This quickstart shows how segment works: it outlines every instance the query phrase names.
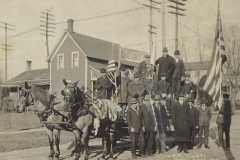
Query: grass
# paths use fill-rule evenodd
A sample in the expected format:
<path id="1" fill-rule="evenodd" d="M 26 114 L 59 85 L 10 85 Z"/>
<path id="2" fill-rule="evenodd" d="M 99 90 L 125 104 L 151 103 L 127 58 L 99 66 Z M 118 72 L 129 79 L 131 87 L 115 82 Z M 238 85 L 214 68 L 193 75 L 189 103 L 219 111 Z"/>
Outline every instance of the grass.
<path id="1" fill-rule="evenodd" d="M 13 131 L 21 130 L 26 129 L 33 128 L 37 128 L 42 126 L 42 124 L 40 124 L 40 121 L 36 114 L 30 112 L 27 114 L 28 113 L 23 113 L 19 114 L 14 112 L 9 112 L 3 113 L 5 112 L 0 112 L 0 132 Z"/>

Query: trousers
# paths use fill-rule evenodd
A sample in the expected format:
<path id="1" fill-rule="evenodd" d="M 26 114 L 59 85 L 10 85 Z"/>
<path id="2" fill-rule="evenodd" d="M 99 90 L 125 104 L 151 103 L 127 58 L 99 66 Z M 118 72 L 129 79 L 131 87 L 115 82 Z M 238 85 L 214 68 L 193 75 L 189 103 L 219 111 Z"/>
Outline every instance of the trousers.
<path id="1" fill-rule="evenodd" d="M 199 129 L 199 145 L 202 145 L 202 134 L 204 131 L 204 143 L 207 147 L 208 146 L 208 142 L 209 132 L 209 126 L 203 125 L 204 126 L 200 126 Z"/>
<path id="2" fill-rule="evenodd" d="M 174 93 L 176 97 L 177 94 L 178 96 L 181 89 L 181 78 L 172 78 L 172 83 L 173 95 Z"/>
<path id="3" fill-rule="evenodd" d="M 146 130 L 144 134 L 145 144 L 144 149 L 144 153 L 147 154 L 148 153 L 149 154 L 153 152 L 153 137 L 154 139 L 153 134 L 154 134 L 153 130 Z"/>
<path id="4" fill-rule="evenodd" d="M 131 147 L 131 151 L 132 155 L 136 155 L 136 146 L 138 142 L 139 145 L 139 153 L 141 154 L 143 153 L 144 145 L 144 136 L 142 132 L 142 131 L 137 132 L 139 133 L 132 132 L 130 133 Z"/>

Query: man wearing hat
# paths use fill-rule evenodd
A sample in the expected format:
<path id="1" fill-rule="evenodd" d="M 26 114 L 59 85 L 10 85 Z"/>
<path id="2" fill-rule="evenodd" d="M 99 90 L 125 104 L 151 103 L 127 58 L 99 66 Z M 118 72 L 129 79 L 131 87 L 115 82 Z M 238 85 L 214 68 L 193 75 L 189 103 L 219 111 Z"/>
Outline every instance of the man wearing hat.
<path id="1" fill-rule="evenodd" d="M 166 80 L 170 85 L 171 83 L 172 75 L 175 69 L 175 66 L 173 57 L 169 56 L 168 53 L 168 49 L 165 47 L 163 50 L 163 56 L 158 58 L 155 63 L 155 65 L 159 65 L 158 72 L 158 80 L 162 79 L 161 78 L 160 73 L 166 73 Z M 155 73 L 156 71 L 156 66 L 154 69 Z"/>
<path id="2" fill-rule="evenodd" d="M 202 144 L 202 134 L 204 130 L 204 142 L 205 148 L 210 149 L 208 145 L 209 129 L 211 116 L 211 111 L 210 107 L 207 107 L 206 104 L 206 98 L 204 97 L 202 97 L 201 102 L 201 107 L 199 109 L 199 140 L 198 147 L 196 148 L 201 148 Z"/>
<path id="3" fill-rule="evenodd" d="M 127 91 L 128 91 L 128 101 L 132 100 L 130 99 L 132 98 L 136 98 L 139 106 L 143 105 L 143 100 L 145 88 L 143 83 L 144 82 L 140 81 L 138 73 L 135 73 L 134 76 L 134 80 L 129 83 Z"/>
<path id="4" fill-rule="evenodd" d="M 181 92 L 186 96 L 188 97 L 186 98 L 190 98 L 195 99 L 196 97 L 197 86 L 190 80 L 190 75 L 191 74 L 187 73 L 185 74 L 184 75 L 184 79 L 185 77 L 184 83 L 181 89 Z"/>
<path id="5" fill-rule="evenodd" d="M 188 153 L 188 144 L 190 141 L 190 135 L 191 119 L 191 114 L 190 107 L 188 103 L 184 101 L 184 96 L 181 92 L 178 97 L 178 101 L 177 101 L 173 104 L 172 111 L 172 122 L 175 129 L 175 141 L 178 142 L 178 153 L 182 152 L 184 150 L 185 153 Z"/>
<path id="6" fill-rule="evenodd" d="M 101 75 L 103 75 L 99 78 L 97 78 L 97 80 L 94 86 L 94 89 L 98 90 L 97 91 L 97 98 L 102 99 L 111 99 L 113 85 L 109 79 L 108 78 L 106 73 L 106 69 L 104 68 L 101 69 Z"/>
<path id="7" fill-rule="evenodd" d="M 190 136 L 191 140 L 188 147 L 190 148 L 188 149 L 193 149 L 193 144 L 195 137 L 198 132 L 198 130 L 199 116 L 198 109 L 194 107 L 194 100 L 192 98 L 188 98 L 187 101 L 190 107 L 191 115 L 192 123 L 190 129 Z"/>
<path id="8" fill-rule="evenodd" d="M 229 99 L 230 95 L 228 92 L 223 92 L 222 94 L 223 98 L 223 102 L 221 108 L 219 110 L 219 115 L 217 116 L 222 116 L 223 120 L 223 123 L 218 123 L 219 141 L 219 147 L 223 147 L 223 133 L 225 133 L 225 137 L 226 147 L 228 150 L 230 147 L 230 134 L 231 117 L 233 115 L 233 111 L 232 110 L 234 106 L 233 105 Z"/>
<path id="9" fill-rule="evenodd" d="M 121 64 L 120 71 L 120 75 L 116 77 L 117 93 L 118 103 L 119 105 L 122 109 L 122 111 L 120 115 L 122 117 L 125 119 L 125 110 L 127 105 L 128 93 L 127 91 L 129 82 L 130 82 L 130 78 L 126 75 L 126 70 L 124 66 L 122 65 Z"/>
<path id="10" fill-rule="evenodd" d="M 181 89 L 181 79 L 185 73 L 185 69 L 183 60 L 180 59 L 180 54 L 179 50 L 175 50 L 174 57 L 175 57 L 174 59 L 175 67 L 174 71 L 172 75 L 172 84 L 173 94 L 175 94 L 175 96 L 178 95 Z"/>
<path id="11" fill-rule="evenodd" d="M 145 126 L 143 120 L 143 113 L 137 102 L 136 98 L 131 98 L 129 102 L 130 103 L 130 107 L 128 108 L 127 113 L 126 121 L 129 128 L 131 144 L 131 151 L 132 157 L 133 159 L 137 159 L 136 152 L 136 148 L 137 142 L 139 145 L 139 156 L 142 157 L 143 157 L 142 152 L 143 154 L 144 142 L 144 137 L 143 133 L 145 132 Z"/>
<path id="12" fill-rule="evenodd" d="M 155 95 L 154 98 L 154 105 L 153 103 L 156 118 L 157 128 L 157 132 L 155 137 L 156 149 L 156 153 L 162 153 L 166 152 L 166 148 L 165 144 L 166 138 L 166 134 L 167 130 L 170 130 L 170 125 L 166 110 L 164 104 L 165 106 L 166 100 L 167 99 L 159 95 Z"/>
<path id="13" fill-rule="evenodd" d="M 147 70 L 147 65 L 150 64 L 150 55 L 149 54 L 145 54 L 144 56 L 145 60 L 139 63 L 138 73 L 139 75 L 140 80 L 142 80 L 143 81 L 146 76 L 147 72 L 148 68 Z"/>
<path id="14" fill-rule="evenodd" d="M 145 139 L 145 144 L 144 151 L 143 155 L 155 156 L 152 154 L 153 150 L 153 144 L 154 132 L 156 131 L 155 116 L 154 112 L 153 107 L 150 102 L 150 95 L 145 95 L 144 100 L 144 105 L 141 106 L 141 109 L 143 113 L 143 118 L 145 129 L 144 137 Z"/>

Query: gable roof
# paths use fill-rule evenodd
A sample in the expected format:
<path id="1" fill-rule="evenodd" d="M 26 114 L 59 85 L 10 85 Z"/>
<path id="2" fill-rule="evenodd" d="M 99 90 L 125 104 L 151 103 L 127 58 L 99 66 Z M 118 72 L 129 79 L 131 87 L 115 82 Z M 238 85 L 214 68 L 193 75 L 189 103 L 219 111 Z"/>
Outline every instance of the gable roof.
<path id="1" fill-rule="evenodd" d="M 49 84 L 50 80 L 50 70 L 48 69 L 36 69 L 38 70 L 34 70 L 26 71 L 9 80 L 5 85 L 12 84 L 20 85 L 24 83 L 25 81 L 29 82 L 33 84 Z"/>
<path id="2" fill-rule="evenodd" d="M 185 70 L 188 71 L 205 70 L 209 69 L 208 68 L 208 64 L 209 66 L 210 61 L 203 61 L 201 62 L 191 62 L 185 63 Z"/>

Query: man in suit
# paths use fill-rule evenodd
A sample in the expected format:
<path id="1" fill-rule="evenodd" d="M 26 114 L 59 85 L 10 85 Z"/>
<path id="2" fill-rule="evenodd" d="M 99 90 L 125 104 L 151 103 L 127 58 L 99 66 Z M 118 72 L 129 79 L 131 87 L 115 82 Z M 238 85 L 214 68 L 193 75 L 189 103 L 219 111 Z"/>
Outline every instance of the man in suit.
<path id="1" fill-rule="evenodd" d="M 136 98 L 139 106 L 143 105 L 143 100 L 145 88 L 143 83 L 144 82 L 140 81 L 138 73 L 135 73 L 134 76 L 134 80 L 130 82 L 127 89 L 128 93 L 128 100 L 129 102 L 132 98 Z"/>
<path id="2" fill-rule="evenodd" d="M 186 97 L 186 99 L 190 98 L 195 99 L 196 97 L 197 86 L 190 80 L 190 74 L 188 73 L 187 72 L 184 76 L 184 80 L 185 78 L 183 85 L 181 89 L 181 91 Z"/>
<path id="3" fill-rule="evenodd" d="M 150 55 L 149 54 L 145 54 L 145 56 L 144 54 L 145 60 L 139 63 L 138 73 L 139 75 L 140 80 L 143 81 L 146 76 L 147 72 L 147 65 L 150 64 Z"/>
<path id="4" fill-rule="evenodd" d="M 206 98 L 204 97 L 202 97 L 201 102 L 201 107 L 199 109 L 199 140 L 198 147 L 196 148 L 201 148 L 202 144 L 202 134 L 204 130 L 204 142 L 205 148 L 210 149 L 210 147 L 208 145 L 209 129 L 211 116 L 211 111 L 210 107 L 207 107 L 206 104 Z"/>
<path id="5" fill-rule="evenodd" d="M 185 73 L 185 69 L 183 60 L 180 59 L 180 54 L 179 50 L 176 50 L 174 54 L 174 57 L 175 69 L 172 75 L 172 85 L 173 93 L 175 96 L 178 95 L 181 89 L 181 80 L 183 76 Z"/>
<path id="6" fill-rule="evenodd" d="M 165 140 L 166 142 L 166 134 L 167 130 L 170 130 L 170 125 L 166 110 L 164 104 L 165 106 L 166 100 L 162 96 L 156 95 L 154 97 L 154 105 L 153 103 L 156 118 L 157 130 L 156 136 L 155 137 L 156 149 L 156 153 L 165 153 L 166 151 Z"/>
<path id="7" fill-rule="evenodd" d="M 97 91 L 97 98 L 102 99 L 111 99 L 112 92 L 113 86 L 113 85 L 109 79 L 108 78 L 106 73 L 106 69 L 104 68 L 101 69 L 101 75 L 103 75 L 99 78 L 97 78 L 97 80 L 94 86 L 94 89 L 98 90 Z"/>
<path id="8" fill-rule="evenodd" d="M 172 113 L 172 122 L 175 129 L 175 141 L 178 142 L 178 153 L 182 152 L 183 149 L 185 153 L 188 153 L 188 144 L 190 141 L 190 135 L 191 119 L 191 114 L 190 107 L 188 103 L 184 101 L 184 95 L 180 93 L 179 97 L 178 98 L 179 100 L 173 104 Z"/>
<path id="9" fill-rule="evenodd" d="M 153 149 L 153 144 L 154 132 L 156 131 L 155 118 L 154 111 L 152 106 L 150 102 L 150 96 L 148 95 L 147 94 L 144 98 L 144 105 L 141 106 L 141 109 L 143 113 L 143 118 L 144 122 L 145 130 L 144 136 L 145 140 L 144 154 L 143 155 L 147 156 L 147 155 L 151 156 L 155 156 L 151 153 L 153 152 L 152 147 Z"/>
<path id="10" fill-rule="evenodd" d="M 136 148 L 137 142 L 139 145 L 139 156 L 141 157 L 145 157 L 141 154 L 143 153 L 144 143 L 144 137 L 143 133 L 145 132 L 145 127 L 143 119 L 143 113 L 141 110 L 141 109 L 137 103 L 137 102 L 136 98 L 131 98 L 130 102 L 129 100 L 130 106 L 127 111 L 127 114 L 126 121 L 129 128 L 131 144 L 131 151 L 132 157 L 133 159 L 137 159 L 136 152 Z"/>
<path id="11" fill-rule="evenodd" d="M 193 149 L 193 143 L 199 127 L 198 128 L 199 122 L 199 116 L 198 109 L 194 107 L 194 100 L 192 98 L 188 98 L 187 101 L 190 107 L 191 112 L 191 116 L 192 122 L 190 129 L 190 136 L 191 140 L 188 147 L 190 148 L 188 149 Z"/>
<path id="12" fill-rule="evenodd" d="M 125 120 L 125 110 L 127 105 L 128 91 L 127 93 L 128 86 L 130 82 L 130 78 L 126 75 L 126 70 L 124 66 L 122 65 L 120 68 L 120 75 L 116 77 L 117 93 L 118 103 L 121 108 L 122 108 L 122 113 L 121 111 L 120 116 L 124 118 Z"/>
<path id="13" fill-rule="evenodd" d="M 160 73 L 164 73 L 163 72 L 167 74 L 166 76 L 166 80 L 170 85 L 171 83 L 172 75 L 175 69 L 175 66 L 173 57 L 169 56 L 168 53 L 168 49 L 165 47 L 163 50 L 163 56 L 157 59 L 155 63 L 155 65 L 158 65 L 159 63 L 158 76 L 158 80 L 160 80 L 161 79 L 160 74 Z M 154 69 L 155 73 L 156 71 L 156 66 Z"/>

